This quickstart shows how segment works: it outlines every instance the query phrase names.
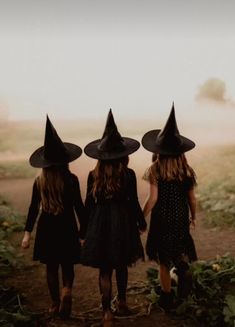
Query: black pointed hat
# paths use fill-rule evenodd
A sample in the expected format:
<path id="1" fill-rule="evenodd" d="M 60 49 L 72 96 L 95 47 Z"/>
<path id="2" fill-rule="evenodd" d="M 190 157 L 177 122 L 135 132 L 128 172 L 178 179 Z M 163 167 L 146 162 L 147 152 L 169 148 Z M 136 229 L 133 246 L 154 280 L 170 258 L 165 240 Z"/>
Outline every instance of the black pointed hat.
<path id="1" fill-rule="evenodd" d="M 38 168 L 43 168 L 55 165 L 59 165 L 68 163 L 78 158 L 82 153 L 82 149 L 78 146 L 74 144 L 66 142 L 62 142 L 50 120 L 47 115 L 46 127 L 45 131 L 44 146 L 40 147 L 35 151 L 33 153 L 30 157 L 29 161 L 32 166 Z"/>
<path id="2" fill-rule="evenodd" d="M 84 152 L 90 157 L 101 160 L 108 160 L 120 158 L 128 155 L 138 150 L 140 144 L 138 141 L 128 137 L 122 137 L 119 132 L 115 123 L 113 115 L 110 108 L 107 119 L 103 135 L 101 139 L 98 139 L 90 143 L 84 148 Z"/>
<path id="3" fill-rule="evenodd" d="M 189 139 L 181 135 L 180 134 L 178 129 L 176 120 L 175 115 L 174 103 L 173 103 L 171 111 L 167 121 L 163 129 L 162 130 L 156 129 L 158 130 L 152 130 L 143 135 L 142 144 L 144 148 L 151 152 L 166 155 L 177 155 L 188 151 L 195 147 L 195 143 Z"/>

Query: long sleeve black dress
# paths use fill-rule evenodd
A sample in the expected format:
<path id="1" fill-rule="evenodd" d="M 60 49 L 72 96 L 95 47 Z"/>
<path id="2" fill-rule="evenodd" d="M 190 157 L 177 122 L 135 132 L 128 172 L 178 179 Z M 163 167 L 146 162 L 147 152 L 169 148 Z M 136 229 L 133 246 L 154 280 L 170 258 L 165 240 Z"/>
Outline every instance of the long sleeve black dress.
<path id="1" fill-rule="evenodd" d="M 115 268 L 130 265 L 139 259 L 144 257 L 144 253 L 140 238 L 139 229 L 146 229 L 146 223 L 139 204 L 137 195 L 136 178 L 134 170 L 128 169 L 119 191 L 111 196 L 107 197 L 101 192 L 94 198 L 91 192 L 94 180 L 92 172 L 89 173 L 87 187 L 87 194 L 85 204 L 87 212 L 89 218 L 87 231 L 82 251 L 82 264 L 98 268 L 106 267 Z"/>
<path id="2" fill-rule="evenodd" d="M 39 183 L 35 179 L 33 187 L 32 198 L 28 213 L 25 229 L 25 231 L 32 232 L 38 216 L 38 221 L 35 239 L 33 259 L 38 260 L 43 263 L 76 263 L 80 262 L 80 245 L 79 238 L 83 238 L 85 233 L 86 227 L 85 207 L 84 206 L 81 197 L 80 188 L 78 178 L 69 172 L 66 176 L 65 181 L 63 200 L 64 209 L 62 213 L 57 215 L 51 214 L 41 209 L 41 200 L 40 191 L 38 188 Z M 75 212 L 79 220 L 80 226 L 80 232 L 78 229 Z"/>

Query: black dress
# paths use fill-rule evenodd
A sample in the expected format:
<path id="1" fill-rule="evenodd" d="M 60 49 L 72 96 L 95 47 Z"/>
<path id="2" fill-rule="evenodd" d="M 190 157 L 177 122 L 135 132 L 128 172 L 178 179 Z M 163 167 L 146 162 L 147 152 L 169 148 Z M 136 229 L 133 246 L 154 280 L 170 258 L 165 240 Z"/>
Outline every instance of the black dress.
<path id="1" fill-rule="evenodd" d="M 85 238 L 85 242 L 82 249 L 82 263 L 85 265 L 100 268 L 105 267 L 116 268 L 133 264 L 139 259 L 144 257 L 144 252 L 140 238 L 139 229 L 146 229 L 146 224 L 137 197 L 136 177 L 133 170 L 128 169 L 126 174 L 122 181 L 120 190 L 110 197 L 106 197 L 101 192 L 94 198 L 91 193 L 94 180 L 92 171 L 89 173 L 87 187 L 87 195 L 85 203 L 89 218 L 87 232 Z"/>
<path id="2" fill-rule="evenodd" d="M 25 231 L 31 232 L 38 216 L 39 215 L 35 239 L 33 259 L 38 260 L 43 263 L 76 263 L 80 262 L 80 246 L 79 237 L 84 238 L 85 214 L 85 209 L 81 198 L 79 182 L 76 176 L 68 172 L 65 177 L 65 183 L 63 201 L 64 209 L 62 213 L 57 215 L 51 214 L 40 209 L 41 203 L 41 199 L 40 192 L 38 188 L 37 178 L 33 186 L 32 198 L 28 213 L 25 229 Z M 75 211 L 80 223 L 80 231 L 78 230 L 77 221 L 75 215 Z"/>
<path id="3" fill-rule="evenodd" d="M 148 170 L 143 178 L 153 184 L 157 184 L 158 190 L 158 199 L 151 212 L 150 226 L 147 239 L 146 247 L 146 251 L 150 260 L 154 260 L 167 266 L 168 267 L 177 266 L 182 259 L 187 260 L 190 262 L 197 260 L 197 257 L 194 243 L 190 233 L 189 208 L 187 192 L 196 184 L 194 176 L 186 178 L 184 181 L 167 181 L 159 179 L 157 180 L 153 175 L 152 170 Z"/>

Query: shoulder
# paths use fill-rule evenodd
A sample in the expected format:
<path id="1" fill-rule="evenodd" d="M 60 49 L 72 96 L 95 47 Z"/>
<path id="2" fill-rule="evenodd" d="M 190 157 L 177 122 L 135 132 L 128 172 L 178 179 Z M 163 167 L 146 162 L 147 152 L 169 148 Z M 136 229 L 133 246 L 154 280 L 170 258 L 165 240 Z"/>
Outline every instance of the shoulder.
<path id="1" fill-rule="evenodd" d="M 192 176 L 187 176 L 184 181 L 184 183 L 187 189 L 191 189 L 195 187 L 196 186 L 197 186 L 196 176 L 194 175 L 190 175 Z"/>
<path id="2" fill-rule="evenodd" d="M 158 179 L 156 166 L 157 165 L 153 164 L 148 168 L 147 168 L 143 176 L 143 178 L 144 180 L 149 182 L 150 184 L 154 184 L 154 185 L 158 184 Z"/>

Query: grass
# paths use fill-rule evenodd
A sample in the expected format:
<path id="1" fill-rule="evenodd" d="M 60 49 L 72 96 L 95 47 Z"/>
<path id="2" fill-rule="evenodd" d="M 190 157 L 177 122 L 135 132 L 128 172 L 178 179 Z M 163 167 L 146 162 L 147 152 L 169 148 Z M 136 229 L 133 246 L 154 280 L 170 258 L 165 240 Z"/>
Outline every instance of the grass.
<path id="1" fill-rule="evenodd" d="M 205 153 L 201 161 L 197 164 L 198 184 L 198 196 L 201 207 L 206 213 L 206 223 L 211 226 L 218 227 L 231 227 L 235 228 L 235 171 L 234 167 L 235 157 L 235 147 L 229 146 L 224 147 L 219 147 Z"/>
<path id="2" fill-rule="evenodd" d="M 23 222 L 26 219 L 10 208 L 9 204 L 4 200 L 0 198 L 0 309 L 0 325 L 4 327 L 20 327 L 22 326 L 27 327 L 42 326 L 45 324 L 37 324 L 42 317 L 38 314 L 26 311 L 22 305 L 23 297 L 15 288 L 5 286 L 6 282 L 5 281 L 9 276 L 16 272 L 16 269 L 22 268 L 23 264 L 17 254 L 13 245 L 10 240 L 14 232 L 22 231 L 24 227 Z"/>

